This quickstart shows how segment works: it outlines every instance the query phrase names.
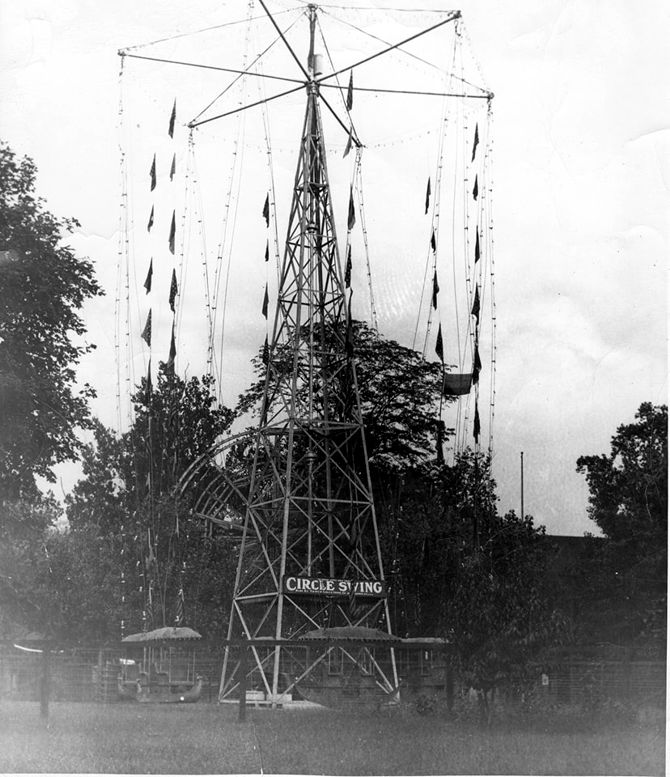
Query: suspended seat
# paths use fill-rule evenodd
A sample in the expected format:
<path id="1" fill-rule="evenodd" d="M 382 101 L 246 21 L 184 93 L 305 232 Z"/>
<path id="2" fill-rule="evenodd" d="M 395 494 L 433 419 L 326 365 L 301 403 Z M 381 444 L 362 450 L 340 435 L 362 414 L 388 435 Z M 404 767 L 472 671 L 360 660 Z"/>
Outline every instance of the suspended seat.
<path id="1" fill-rule="evenodd" d="M 452 373 L 444 375 L 443 391 L 445 396 L 456 396 L 465 395 L 469 393 L 471 389 L 473 377 L 473 373 Z"/>

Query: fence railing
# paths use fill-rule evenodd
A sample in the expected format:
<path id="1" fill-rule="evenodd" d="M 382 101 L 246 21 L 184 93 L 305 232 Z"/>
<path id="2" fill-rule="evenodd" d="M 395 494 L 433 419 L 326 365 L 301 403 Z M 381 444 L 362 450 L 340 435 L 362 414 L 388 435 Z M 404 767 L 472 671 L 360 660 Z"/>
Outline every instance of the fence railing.
<path id="1" fill-rule="evenodd" d="M 43 716 L 48 714 L 49 701 L 114 703 L 119 700 L 118 684 L 128 652 L 123 646 L 77 647 L 48 643 L 31 643 L 29 647 L 0 642 L 0 699 L 40 701 Z M 547 669 L 538 668 L 536 683 L 557 704 L 586 703 L 607 698 L 639 704 L 665 707 L 666 662 L 658 660 L 578 660 L 567 658 Z M 272 650 L 278 645 L 285 649 L 323 651 L 333 647 L 345 651 L 354 645 L 360 647 L 361 641 L 330 639 L 311 646 L 300 640 L 264 640 L 236 640 L 218 645 L 199 644 L 193 646 L 192 672 L 203 678 L 201 701 L 215 702 L 219 697 L 219 680 L 226 648 L 240 666 L 237 691 L 229 697 L 239 703 L 240 715 L 244 716 L 250 691 L 256 690 L 250 685 L 251 671 L 255 661 L 251 651 Z M 385 648 L 394 650 L 401 699 L 415 698 L 420 694 L 441 696 L 450 704 L 455 694 L 466 686 L 450 672 L 447 645 L 436 645 L 435 641 L 404 644 L 386 643 Z M 324 675 L 337 673 L 333 661 L 324 671 Z"/>

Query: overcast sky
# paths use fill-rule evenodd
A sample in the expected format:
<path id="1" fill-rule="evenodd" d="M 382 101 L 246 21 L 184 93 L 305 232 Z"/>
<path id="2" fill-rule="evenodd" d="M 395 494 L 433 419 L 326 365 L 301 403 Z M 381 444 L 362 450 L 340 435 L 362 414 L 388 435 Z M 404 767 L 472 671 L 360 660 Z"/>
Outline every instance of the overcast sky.
<path id="1" fill-rule="evenodd" d="M 618 424 L 630 421 L 641 401 L 667 402 L 666 318 L 670 112 L 667 76 L 670 71 L 668 7 L 663 1 L 535 0 L 504 2 L 469 0 L 460 5 L 475 56 L 467 65 L 495 94 L 493 193 L 497 297 L 497 394 L 494 433 L 494 469 L 503 510 L 519 506 L 519 453 L 525 451 L 525 508 L 552 533 L 576 534 L 595 529 L 586 516 L 587 490 L 574 465 L 578 455 L 605 452 Z M 91 0 L 0 0 L 0 135 L 17 153 L 30 155 L 39 167 L 38 190 L 56 214 L 76 217 L 82 224 L 70 243 L 93 260 L 108 296 L 86 308 L 90 337 L 99 347 L 82 365 L 81 375 L 100 392 L 94 410 L 107 424 L 114 425 L 114 305 L 120 198 L 118 49 L 243 18 L 246 2 L 151 0 L 102 3 Z M 226 81 L 214 76 L 177 75 L 152 64 L 141 70 L 129 65 L 124 119 L 135 188 L 145 188 L 151 149 L 170 155 L 163 127 L 175 93 L 180 107 L 195 104 Z M 376 233 L 375 174 L 389 176 L 386 209 L 399 214 L 406 204 L 400 189 L 401 158 L 411 159 L 413 174 L 423 187 L 433 159 L 420 110 L 415 110 L 391 132 L 380 108 L 377 125 L 363 124 L 368 144 L 374 131 L 397 144 L 397 167 L 370 151 L 372 178 L 366 178 L 366 203 L 371 213 L 371 241 Z M 381 331 L 409 345 L 413 311 L 404 313 L 404 292 L 422 274 L 423 246 L 417 272 L 399 255 L 394 263 L 382 260 L 370 246 Z M 368 10 L 373 7 L 438 8 L 442 3 L 360 1 L 357 23 L 393 39 L 435 19 L 433 14 Z M 231 402 L 247 378 L 243 366 L 264 337 L 264 322 L 239 328 L 233 310 L 229 321 L 234 349 L 224 398 Z M 278 182 L 295 166 L 296 133 L 278 112 L 274 117 Z M 190 51 L 201 57 L 213 50 L 212 63 L 234 67 L 235 43 L 226 30 L 218 44 L 212 31 Z M 238 266 L 237 301 L 250 310 L 259 308 L 258 277 Z M 348 64 L 360 49 L 354 37 L 339 36 L 331 52 L 336 62 Z M 203 308 L 194 303 L 180 331 L 180 340 L 197 332 Z M 214 125 L 197 152 L 200 171 L 208 151 L 216 152 Z M 262 138 L 249 129 L 246 156 L 263 149 Z M 198 372 L 196 356 L 187 364 L 184 341 L 180 345 L 180 369 Z M 137 274 L 142 276 L 151 245 L 137 251 Z M 291 195 L 277 191 L 279 234 L 286 228 L 279 205 Z M 190 53 L 174 41 L 165 50 L 172 56 Z M 276 11 L 301 5 L 284 0 L 270 4 Z M 246 252 L 263 256 L 264 236 Z M 65 488 L 72 484 L 74 470 L 62 470 Z M 197 254 L 188 267 L 194 276 L 200 272 Z M 143 200 L 137 195 L 138 219 L 144 219 Z M 184 146 L 176 147 L 182 164 L 187 164 Z M 365 102 L 360 92 L 356 98 L 362 116 Z M 391 69 L 374 74 L 396 78 Z M 181 128 L 175 143 L 187 137 Z"/>

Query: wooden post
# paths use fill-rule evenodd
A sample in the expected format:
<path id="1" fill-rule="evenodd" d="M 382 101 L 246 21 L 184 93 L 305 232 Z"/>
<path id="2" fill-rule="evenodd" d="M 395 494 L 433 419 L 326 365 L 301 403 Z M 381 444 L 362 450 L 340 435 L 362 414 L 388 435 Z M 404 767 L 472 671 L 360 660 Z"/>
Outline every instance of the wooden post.
<path id="1" fill-rule="evenodd" d="M 454 673 L 451 661 L 451 655 L 445 651 L 446 675 L 446 694 L 447 708 L 450 713 L 453 709 L 454 701 Z"/>
<path id="2" fill-rule="evenodd" d="M 50 678 L 50 645 L 44 641 L 42 648 L 42 672 L 40 684 L 40 715 L 44 720 L 48 720 L 49 710 Z"/>
<path id="3" fill-rule="evenodd" d="M 243 723 L 246 719 L 246 704 L 247 682 L 247 651 L 246 636 L 240 642 L 239 673 L 240 671 L 239 688 L 239 702 L 238 721 Z"/>

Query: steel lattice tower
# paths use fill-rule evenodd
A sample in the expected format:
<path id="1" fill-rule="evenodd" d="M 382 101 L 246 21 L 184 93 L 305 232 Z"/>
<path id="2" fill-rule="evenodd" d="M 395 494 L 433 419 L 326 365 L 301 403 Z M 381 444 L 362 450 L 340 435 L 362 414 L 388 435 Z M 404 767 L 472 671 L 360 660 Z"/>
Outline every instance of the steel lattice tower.
<path id="1" fill-rule="evenodd" d="M 320 627 L 371 626 L 391 634 L 382 564 L 353 353 L 351 323 L 334 222 L 313 53 L 315 9 L 311 8 L 310 53 L 306 86 L 307 100 L 271 341 L 265 350 L 266 374 L 252 465 L 228 637 L 291 639 Z M 275 649 L 271 668 L 254 653 L 259 669 L 273 681 L 269 692 L 277 695 L 281 648 Z M 231 686 L 234 667 L 226 655 L 220 689 L 223 697 Z M 380 684 L 389 693 L 398 686 L 393 660 L 390 678 L 381 671 Z M 356 595 L 349 586 L 356 584 L 361 591 L 376 583 L 376 595 Z M 340 588 L 336 591 L 294 591 L 301 586 Z"/>

